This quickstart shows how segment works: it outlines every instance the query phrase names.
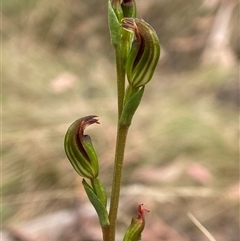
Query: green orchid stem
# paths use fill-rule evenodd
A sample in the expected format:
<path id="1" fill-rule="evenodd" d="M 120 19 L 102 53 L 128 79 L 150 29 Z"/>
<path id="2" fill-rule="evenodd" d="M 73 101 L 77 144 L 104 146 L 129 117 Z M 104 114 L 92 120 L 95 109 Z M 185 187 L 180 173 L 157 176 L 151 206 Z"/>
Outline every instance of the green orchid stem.
<path id="1" fill-rule="evenodd" d="M 116 62 L 117 80 L 117 85 L 118 103 L 118 119 L 119 121 L 122 112 L 123 106 L 124 97 L 125 91 L 125 71 L 123 63 L 122 54 L 122 50 L 121 46 L 115 46 Z"/>
<path id="2" fill-rule="evenodd" d="M 119 46 L 114 46 L 115 48 L 116 60 L 117 82 L 118 106 L 118 123 L 117 136 L 116 145 L 115 158 L 113 175 L 112 188 L 110 206 L 109 215 L 110 227 L 109 225 L 108 235 L 107 239 L 103 241 L 115 241 L 115 235 L 117 215 L 120 193 L 121 182 L 123 163 L 125 148 L 128 130 L 129 126 L 123 126 L 119 124 L 119 122 L 123 108 L 124 97 L 125 93 L 125 71 L 122 56 L 121 45 L 117 45 Z"/>
<path id="3" fill-rule="evenodd" d="M 107 241 L 115 241 L 115 235 L 116 223 L 118 207 L 120 194 L 121 181 L 123 164 L 124 154 L 127 136 L 129 126 L 120 126 L 119 124 L 118 129 L 116 147 L 115 161 L 113 177 L 112 190 L 110 207 L 109 216 L 110 225 L 109 230 L 109 235 Z"/>

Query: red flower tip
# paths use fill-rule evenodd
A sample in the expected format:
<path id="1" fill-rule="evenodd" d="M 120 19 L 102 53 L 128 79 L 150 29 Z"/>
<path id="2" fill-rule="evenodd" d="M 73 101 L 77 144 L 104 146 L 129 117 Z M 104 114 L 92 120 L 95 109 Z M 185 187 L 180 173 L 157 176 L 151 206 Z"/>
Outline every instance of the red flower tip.
<path id="1" fill-rule="evenodd" d="M 143 207 L 143 203 L 141 204 L 139 204 L 138 209 L 138 219 L 140 220 L 144 220 L 144 212 L 147 211 L 145 212 L 149 212 L 151 211 Z"/>
<path id="2" fill-rule="evenodd" d="M 85 135 L 83 133 L 86 128 L 91 125 L 97 123 L 95 124 L 100 124 L 99 119 L 99 117 L 95 115 L 91 115 L 89 116 L 83 117 L 81 123 L 80 121 L 79 130 L 79 136 L 82 137 Z"/>

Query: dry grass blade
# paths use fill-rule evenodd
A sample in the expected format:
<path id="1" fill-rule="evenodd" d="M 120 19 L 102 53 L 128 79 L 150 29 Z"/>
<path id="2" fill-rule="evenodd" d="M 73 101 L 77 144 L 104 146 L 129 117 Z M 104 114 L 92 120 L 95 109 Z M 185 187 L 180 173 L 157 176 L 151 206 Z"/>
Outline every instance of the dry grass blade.
<path id="1" fill-rule="evenodd" d="M 216 241 L 216 240 L 206 228 L 194 217 L 192 213 L 189 212 L 187 215 L 192 221 L 203 233 L 210 241 Z"/>

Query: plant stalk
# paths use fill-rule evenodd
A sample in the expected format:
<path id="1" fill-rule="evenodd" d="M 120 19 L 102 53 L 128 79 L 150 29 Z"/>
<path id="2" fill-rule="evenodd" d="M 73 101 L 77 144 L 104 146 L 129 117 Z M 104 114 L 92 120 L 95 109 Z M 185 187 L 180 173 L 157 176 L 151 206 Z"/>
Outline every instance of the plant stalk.
<path id="1" fill-rule="evenodd" d="M 115 235 L 117 215 L 120 193 L 121 181 L 123 164 L 125 148 L 128 130 L 129 126 L 120 126 L 119 122 L 123 108 L 124 97 L 125 93 L 125 71 L 122 58 L 121 49 L 121 45 L 115 46 L 116 60 L 117 82 L 118 106 L 118 123 L 117 136 L 116 145 L 115 158 L 113 176 L 112 187 L 110 207 L 109 214 L 109 218 L 110 224 L 108 232 L 109 232 L 108 239 L 105 241 L 115 241 Z"/>
<path id="2" fill-rule="evenodd" d="M 121 45 L 117 46 L 113 46 L 115 47 L 116 63 L 117 81 L 117 86 L 118 104 L 118 119 L 119 121 L 123 108 L 124 97 L 125 91 L 125 71 L 123 62 L 122 58 L 121 49 L 122 51 Z"/>
<path id="3" fill-rule="evenodd" d="M 118 126 L 118 130 L 116 146 L 115 162 L 114 167 L 113 178 L 112 187 L 111 200 L 109 214 L 109 219 L 110 223 L 108 240 L 106 241 L 115 241 L 115 234 L 117 215 L 118 208 L 120 193 L 121 181 L 123 164 L 125 147 L 126 143 L 126 140 L 129 126 Z"/>

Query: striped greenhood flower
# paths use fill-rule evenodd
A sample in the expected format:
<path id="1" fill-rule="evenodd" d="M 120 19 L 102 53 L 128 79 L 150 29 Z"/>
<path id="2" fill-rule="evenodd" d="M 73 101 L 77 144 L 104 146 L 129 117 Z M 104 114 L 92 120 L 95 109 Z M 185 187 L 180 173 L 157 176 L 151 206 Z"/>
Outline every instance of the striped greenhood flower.
<path id="1" fill-rule="evenodd" d="M 98 177 L 99 169 L 98 163 L 98 159 L 96 153 L 92 144 L 90 136 L 84 134 L 84 130 L 90 125 L 97 123 L 99 124 L 98 117 L 94 115 L 90 115 L 79 119 L 72 123 L 70 127 L 69 127 L 65 136 L 64 145 L 65 151 L 68 158 L 73 167 L 77 173 L 81 176 L 89 179 Z"/>
<path id="2" fill-rule="evenodd" d="M 140 87 L 146 85 L 151 79 L 157 65 L 160 55 L 160 46 L 159 42 L 158 37 L 154 29 L 147 23 L 144 20 L 135 18 L 123 18 L 122 23 L 122 27 L 126 30 L 132 32 L 134 36 L 130 50 L 127 58 L 126 65 L 126 71 L 129 84 L 134 87 Z"/>

